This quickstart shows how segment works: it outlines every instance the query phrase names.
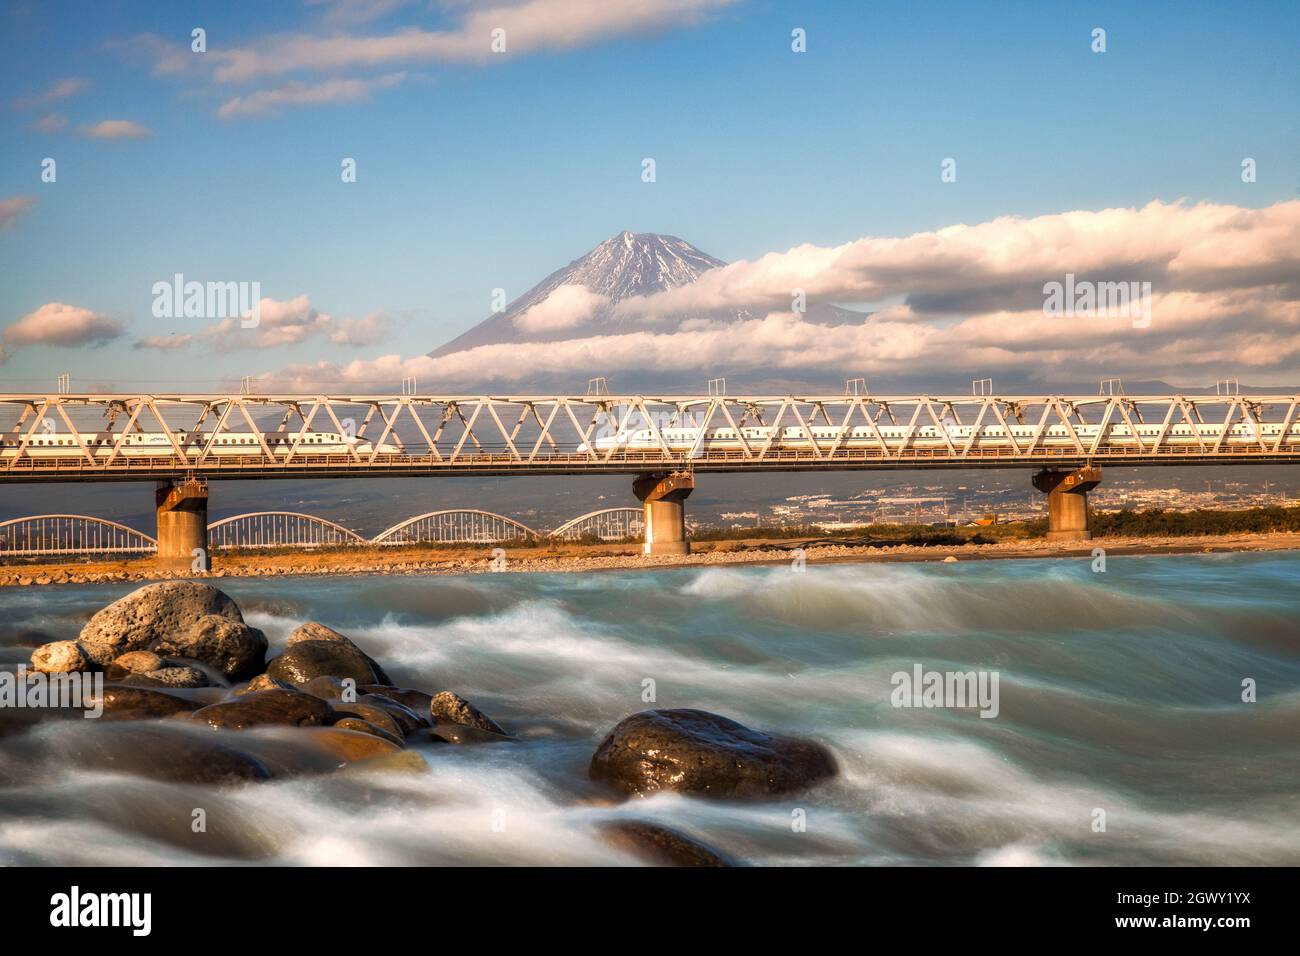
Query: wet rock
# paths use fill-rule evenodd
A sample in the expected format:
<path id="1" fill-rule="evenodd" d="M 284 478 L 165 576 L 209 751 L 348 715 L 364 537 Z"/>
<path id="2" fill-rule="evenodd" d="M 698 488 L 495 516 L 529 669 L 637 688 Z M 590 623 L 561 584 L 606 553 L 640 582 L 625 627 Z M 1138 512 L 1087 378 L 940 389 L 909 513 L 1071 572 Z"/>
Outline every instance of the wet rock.
<path id="1" fill-rule="evenodd" d="M 297 685 L 305 684 L 315 678 L 324 676 L 354 680 L 358 685 L 378 682 L 374 667 L 366 655 L 350 643 L 331 641 L 302 641 L 288 647 L 284 653 L 269 663 L 266 672 L 270 676 Z"/>
<path id="2" fill-rule="evenodd" d="M 836 764 L 829 750 L 815 742 L 760 733 L 722 716 L 695 709 L 646 710 L 623 719 L 605 738 L 591 760 L 590 775 L 627 793 L 643 795 L 663 790 L 719 799 L 753 799 L 799 791 L 836 773 Z"/>
<path id="3" fill-rule="evenodd" d="M 400 736 L 362 718 L 353 716 L 344 716 L 334 722 L 333 727 L 341 729 L 367 733 L 401 746 L 403 742 Z"/>
<path id="4" fill-rule="evenodd" d="M 104 711 L 102 720 L 135 720 L 163 718 L 193 712 L 202 705 L 198 702 L 157 690 L 140 687 L 109 685 L 104 688 L 102 699 Z"/>
<path id="5" fill-rule="evenodd" d="M 349 763 L 367 760 L 392 754 L 401 750 L 401 745 L 393 743 L 378 736 L 349 729 L 339 729 L 335 727 L 311 728 L 308 732 L 310 741 L 315 745 L 326 750 L 342 761 Z"/>
<path id="6" fill-rule="evenodd" d="M 318 622 L 309 621 L 295 629 L 289 636 L 286 643 L 290 648 L 299 643 L 320 641 L 344 644 L 358 651 L 370 665 L 376 676 L 373 683 L 386 685 L 392 683 L 380 665 L 348 637 Z"/>
<path id="7" fill-rule="evenodd" d="M 365 694 L 358 698 L 357 702 L 379 709 L 387 714 L 399 725 L 404 735 L 408 735 L 419 729 L 431 726 L 434 722 L 432 718 L 415 712 L 393 699 L 380 695 Z M 351 706 L 345 703 L 340 706 Z"/>
<path id="8" fill-rule="evenodd" d="M 160 669 L 164 666 L 163 659 L 158 655 L 150 651 L 132 651 L 118 657 L 109 664 L 106 669 L 106 677 L 110 680 L 118 680 L 131 674 L 147 672 Z"/>
<path id="9" fill-rule="evenodd" d="M 516 742 L 516 738 L 475 727 L 456 724 L 439 722 L 433 728 L 420 732 L 423 737 L 433 743 L 444 743 L 460 745 L 506 742 Z"/>
<path id="10" fill-rule="evenodd" d="M 271 778 L 271 772 L 255 757 L 209 735 L 196 733 L 189 726 L 172 724 L 143 724 L 122 726 L 72 727 L 49 742 L 49 749 L 81 767 L 126 773 L 175 783 L 224 784 L 261 781 Z"/>
<path id="11" fill-rule="evenodd" d="M 616 821 L 604 825 L 602 829 L 609 843 L 641 858 L 652 865 L 682 867 L 730 867 L 736 864 L 718 851 L 671 828 L 642 821 Z"/>
<path id="12" fill-rule="evenodd" d="M 82 629 L 79 642 L 91 658 L 103 667 L 129 651 L 147 649 L 156 641 L 184 632 L 200 617 L 215 615 L 242 624 L 242 616 L 235 602 L 224 593 L 208 585 L 190 581 L 166 581 L 142 587 L 97 612 Z"/>
<path id="13" fill-rule="evenodd" d="M 432 724 L 432 695 L 416 690 L 376 684 L 360 686 L 360 691 L 367 694 L 375 694 L 397 701 L 415 713 L 421 715 L 429 715 Z"/>
<path id="14" fill-rule="evenodd" d="M 65 673 L 83 671 L 93 669 L 92 661 L 78 642 L 66 640 L 45 644 L 32 651 L 31 660 L 33 670 L 44 673 Z"/>
<path id="15" fill-rule="evenodd" d="M 263 632 L 244 623 L 218 614 L 207 614 L 198 618 L 182 630 L 153 641 L 149 648 L 157 654 L 188 658 L 211 666 L 226 676 L 235 678 L 251 676 L 263 670 L 268 643 Z"/>
<path id="16" fill-rule="evenodd" d="M 186 688 L 196 688 L 212 686 L 208 677 L 201 668 L 185 665 L 172 665 L 141 673 L 131 674 L 121 679 L 121 683 L 130 686 Z"/>
<path id="17" fill-rule="evenodd" d="M 444 691 L 431 698 L 430 713 L 441 723 L 449 723 L 481 729 L 497 734 L 508 735 L 502 727 L 475 707 L 468 701 L 453 692 Z"/>
<path id="18" fill-rule="evenodd" d="M 329 704 L 313 696 L 295 691 L 272 689 L 247 694 L 201 708 L 191 715 L 191 719 L 205 723 L 212 727 L 242 730 L 262 725 L 315 726 L 327 724 L 332 720 L 333 712 Z"/>
<path id="19" fill-rule="evenodd" d="M 346 683 L 338 678 L 326 675 L 322 675 L 306 682 L 295 688 L 301 691 L 331 702 L 343 699 L 346 694 L 354 698 L 360 694 L 354 680 L 350 683 Z"/>
<path id="20" fill-rule="evenodd" d="M 383 731 L 387 734 L 399 740 L 405 736 L 405 731 L 395 718 L 386 712 L 383 708 L 359 700 L 355 702 L 346 702 L 338 701 L 332 703 L 336 714 L 366 722 Z"/>
<path id="21" fill-rule="evenodd" d="M 241 696 L 248 693 L 253 693 L 264 690 L 277 689 L 281 690 L 294 691 L 294 686 L 284 681 L 273 678 L 266 674 L 262 674 L 253 678 L 244 684 L 238 686 L 232 690 L 232 696 Z"/>
<path id="22" fill-rule="evenodd" d="M 398 773 L 417 774 L 427 772 L 429 767 L 425 759 L 414 750 L 402 750 L 397 752 L 379 756 L 346 766 L 340 773 L 348 775 L 369 775 L 377 773 Z"/>

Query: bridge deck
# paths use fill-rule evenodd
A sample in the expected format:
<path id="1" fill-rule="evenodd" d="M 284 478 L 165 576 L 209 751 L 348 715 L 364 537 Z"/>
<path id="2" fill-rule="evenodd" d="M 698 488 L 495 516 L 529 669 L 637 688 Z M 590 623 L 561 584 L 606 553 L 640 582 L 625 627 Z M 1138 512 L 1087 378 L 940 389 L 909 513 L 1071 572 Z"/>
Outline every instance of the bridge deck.
<path id="1" fill-rule="evenodd" d="M 1130 466 L 1300 463 L 1300 395 L 1253 395 L 761 396 L 583 396 L 0 394 L 0 482 L 155 480 L 195 476 L 211 479 L 252 479 L 399 476 L 621 475 L 687 469 L 699 472 L 768 472 L 909 469 L 1078 467 L 1087 463 Z M 301 436 L 331 434 L 339 453 L 314 450 Z M 635 449 L 601 440 L 634 431 L 644 436 Z M 731 448 L 704 437 L 711 429 L 728 429 Z M 228 436 L 239 434 L 249 450 L 234 452 Z M 782 439 L 782 429 L 794 429 L 804 440 Z"/>

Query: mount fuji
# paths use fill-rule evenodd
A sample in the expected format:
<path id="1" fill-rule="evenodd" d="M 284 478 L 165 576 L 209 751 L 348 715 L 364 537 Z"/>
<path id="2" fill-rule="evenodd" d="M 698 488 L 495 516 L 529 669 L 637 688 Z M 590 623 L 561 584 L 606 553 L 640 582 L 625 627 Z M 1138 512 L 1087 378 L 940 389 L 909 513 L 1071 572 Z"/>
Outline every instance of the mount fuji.
<path id="1" fill-rule="evenodd" d="M 624 231 L 600 243 L 586 254 L 553 273 L 493 315 L 429 354 L 439 357 L 485 345 L 553 341 L 599 335 L 613 335 L 648 330 L 666 330 L 687 319 L 736 322 L 762 317 L 742 310 L 660 316 L 651 321 L 619 315 L 615 306 L 624 299 L 649 295 L 690 284 L 706 272 L 727 264 L 677 237 L 651 233 L 633 233 Z M 863 322 L 869 315 L 824 303 L 810 303 L 804 321 L 827 326 Z"/>

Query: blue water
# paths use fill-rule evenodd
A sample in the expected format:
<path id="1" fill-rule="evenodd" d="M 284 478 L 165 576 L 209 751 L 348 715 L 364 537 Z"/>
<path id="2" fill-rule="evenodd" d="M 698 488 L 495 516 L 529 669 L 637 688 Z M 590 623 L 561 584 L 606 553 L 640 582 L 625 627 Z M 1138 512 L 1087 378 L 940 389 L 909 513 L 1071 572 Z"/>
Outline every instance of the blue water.
<path id="1" fill-rule="evenodd" d="M 780 566 L 573 574 L 231 579 L 218 582 L 277 645 L 301 621 L 316 618 L 354 637 L 404 686 L 461 692 L 522 738 L 520 744 L 426 749 L 427 773 L 300 777 L 226 790 L 146 782 L 61 760 L 60 727 L 29 740 L 0 737 L 0 862 L 557 863 L 630 863 L 631 858 L 600 841 L 597 823 L 631 816 L 668 823 L 749 862 L 771 864 L 1298 864 L 1300 849 L 1300 553 L 1111 558 L 1101 574 L 1086 560 L 810 565 L 802 575 Z M 840 760 L 840 777 L 803 795 L 754 804 L 714 803 L 668 795 L 619 803 L 586 779 L 586 766 L 599 739 L 620 717 L 647 707 L 703 707 L 765 730 L 821 738 Z M 0 590 L 0 662 L 26 658 L 23 631 L 72 638 L 88 614 L 131 589 L 127 585 Z M 891 675 L 917 665 L 932 671 L 997 671 L 1000 712 L 988 720 L 972 709 L 893 707 Z M 158 821 L 198 805 L 220 807 L 221 831 L 202 841 Z M 1257 702 L 1241 700 L 1246 679 L 1256 682 Z M 49 759 L 32 763 L 34 745 L 48 746 Z"/>

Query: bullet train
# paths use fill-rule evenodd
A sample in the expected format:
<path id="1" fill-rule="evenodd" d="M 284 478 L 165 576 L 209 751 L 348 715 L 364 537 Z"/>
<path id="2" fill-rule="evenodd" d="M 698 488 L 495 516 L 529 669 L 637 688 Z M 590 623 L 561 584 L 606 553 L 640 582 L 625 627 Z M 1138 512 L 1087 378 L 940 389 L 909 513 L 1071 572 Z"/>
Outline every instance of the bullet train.
<path id="1" fill-rule="evenodd" d="M 297 442 L 296 456 L 351 454 L 350 450 L 369 455 L 376 450 L 371 441 L 350 439 L 337 432 L 265 432 L 263 437 L 273 456 L 287 457 Z M 82 444 L 97 458 L 111 456 L 116 445 L 118 457 L 172 456 L 175 452 L 168 436 L 160 431 L 123 434 L 98 433 L 78 433 Z M 30 438 L 24 454 L 34 458 L 85 457 L 85 452 L 72 434 L 41 433 Z M 218 435 L 207 454 L 219 457 L 253 456 L 265 457 L 257 436 L 250 432 L 232 432 Z M 211 432 L 176 432 L 174 438 L 188 456 L 198 457 L 212 438 Z M 15 457 L 23 441 L 23 434 L 5 431 L 0 437 L 0 459 Z M 403 450 L 390 442 L 378 445 L 379 453 L 399 453 Z"/>
<path id="2" fill-rule="evenodd" d="M 753 426 L 737 429 L 730 427 L 708 427 L 700 447 L 706 451 L 742 451 L 741 436 L 752 451 L 771 442 L 771 449 L 799 450 L 812 448 L 807 431 L 803 426 L 781 427 Z M 839 449 L 880 449 L 881 441 L 869 426 L 812 426 L 812 438 L 826 451 L 842 436 Z M 644 429 L 619 432 L 579 446 L 578 451 L 651 451 L 661 448 L 652 430 Z M 908 448 L 947 449 L 949 442 L 959 449 L 970 439 L 975 426 L 950 424 L 942 428 L 931 425 L 917 428 Z M 1027 449 L 1039 430 L 1033 425 L 1010 425 L 1010 439 L 1004 425 L 983 425 L 974 447 L 982 449 L 1017 446 Z M 1282 434 L 1282 425 L 1247 422 L 1232 425 L 1222 443 L 1226 447 L 1273 445 Z M 1162 441 L 1162 446 L 1215 446 L 1223 429 L 1222 424 L 1170 425 Z M 1162 424 L 1110 425 L 1103 447 L 1150 447 L 1165 429 Z M 669 428 L 659 431 L 671 451 L 690 451 L 700 438 L 700 428 Z M 1068 429 L 1059 424 L 1045 427 L 1038 447 L 1076 448 Z M 879 435 L 894 449 L 901 445 L 910 431 L 906 425 L 878 424 Z M 1086 449 L 1097 439 L 1101 425 L 1074 425 L 1074 433 Z M 1289 427 L 1283 443 L 1300 443 L 1300 421 Z"/>

